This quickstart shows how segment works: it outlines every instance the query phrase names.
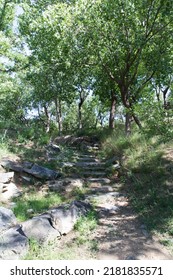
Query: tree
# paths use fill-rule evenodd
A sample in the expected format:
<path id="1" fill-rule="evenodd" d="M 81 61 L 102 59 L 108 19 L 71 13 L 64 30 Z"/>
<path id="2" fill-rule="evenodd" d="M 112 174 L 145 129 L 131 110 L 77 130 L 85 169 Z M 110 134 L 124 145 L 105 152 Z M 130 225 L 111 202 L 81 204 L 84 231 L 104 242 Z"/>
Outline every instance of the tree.
<path id="1" fill-rule="evenodd" d="M 76 14 L 74 21 L 74 25 L 77 31 L 76 37 L 80 39 L 80 46 L 88 53 L 89 51 L 92 60 L 93 56 L 97 62 L 111 81 L 118 87 L 122 102 L 127 110 L 128 121 L 131 115 L 140 128 L 141 124 L 134 111 L 134 106 L 140 99 L 141 92 L 154 76 L 160 66 L 160 59 L 164 64 L 164 58 L 170 48 L 169 44 L 164 44 L 170 40 L 172 29 L 172 12 L 171 5 L 172 1 L 161 1 L 163 0 L 154 1 L 150 0 L 140 1 L 133 0 L 129 1 L 124 1 L 120 0 L 116 1 L 110 0 L 85 1 L 81 0 L 77 5 L 81 9 Z M 125 128 L 129 127 L 129 121 Z M 75 26 L 78 21 L 78 27 Z"/>

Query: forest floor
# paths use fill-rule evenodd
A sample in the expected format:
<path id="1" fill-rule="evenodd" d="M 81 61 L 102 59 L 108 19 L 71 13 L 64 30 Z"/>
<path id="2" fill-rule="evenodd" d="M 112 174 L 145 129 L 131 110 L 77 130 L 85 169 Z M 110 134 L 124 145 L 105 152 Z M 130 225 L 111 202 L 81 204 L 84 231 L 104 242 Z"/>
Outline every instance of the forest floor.
<path id="1" fill-rule="evenodd" d="M 93 204 L 97 214 L 97 224 L 93 228 L 84 223 L 81 231 L 75 230 L 64 236 L 60 240 L 56 240 L 47 246 L 32 248 L 30 255 L 26 258 L 33 259 L 95 259 L 102 260 L 106 259 L 125 260 L 173 260 L 173 255 L 170 250 L 161 244 L 163 236 L 151 232 L 141 220 L 138 215 L 134 210 L 128 195 L 128 186 L 123 184 L 121 178 L 116 177 L 110 180 L 105 173 L 104 166 L 100 166 L 105 162 L 97 156 L 97 152 L 92 149 L 86 152 L 80 151 L 68 148 L 68 153 L 65 149 L 63 152 L 64 159 L 66 163 L 75 161 L 80 167 L 80 170 L 72 169 L 66 167 L 67 177 L 72 176 L 76 178 L 84 179 L 87 187 L 82 190 L 74 192 L 67 200 L 80 199 L 86 200 Z M 51 167 L 56 167 L 56 162 L 59 161 L 59 157 L 48 162 L 45 153 L 42 149 L 35 151 L 33 145 L 29 144 L 22 146 L 20 157 L 11 156 L 11 159 L 29 160 L 34 157 L 35 160 Z M 42 196 L 47 195 L 47 191 L 43 192 L 41 191 L 47 189 L 47 183 L 38 184 L 36 181 L 33 185 L 27 184 L 25 191 L 32 188 L 32 192 L 36 192 L 36 194 Z M 19 188 L 23 188 L 22 182 L 19 175 L 16 181 Z M 91 169 L 87 169 L 88 164 L 91 165 Z M 168 156 L 171 156 L 170 151 Z"/>

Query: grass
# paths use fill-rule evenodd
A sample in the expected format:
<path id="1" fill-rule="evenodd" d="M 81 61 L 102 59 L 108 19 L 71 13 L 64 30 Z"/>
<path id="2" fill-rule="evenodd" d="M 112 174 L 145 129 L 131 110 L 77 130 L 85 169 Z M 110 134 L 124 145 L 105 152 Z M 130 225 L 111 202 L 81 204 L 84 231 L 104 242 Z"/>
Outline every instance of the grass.
<path id="1" fill-rule="evenodd" d="M 75 230 L 78 231 L 79 235 L 77 241 L 80 245 L 81 244 L 85 243 L 90 239 L 88 238 L 91 232 L 92 231 L 96 229 L 98 223 L 97 218 L 96 212 L 94 211 L 90 211 L 87 215 L 87 216 L 79 218 L 74 227 Z"/>
<path id="2" fill-rule="evenodd" d="M 0 141 L 0 159 L 2 159 L 4 157 L 8 156 L 12 156 L 13 154 L 10 150 L 9 143 L 6 141 Z"/>
<path id="3" fill-rule="evenodd" d="M 169 242 L 173 239 L 173 161 L 173 142 L 162 143 L 161 139 L 158 137 L 152 137 L 150 138 L 140 133 L 134 133 L 131 137 L 126 137 L 121 133 L 116 132 L 109 136 L 107 138 L 102 144 L 102 155 L 108 158 L 113 156 L 117 156 L 121 163 L 122 167 L 120 180 L 129 197 L 129 199 L 133 207 L 138 214 L 142 222 L 145 223 L 150 231 L 159 235 L 161 240 L 166 245 L 173 251 L 173 242 Z"/>
<path id="4" fill-rule="evenodd" d="M 22 197 L 18 198 L 15 200 L 16 204 L 13 210 L 15 212 L 14 213 L 19 221 L 24 221 L 30 218 L 34 215 L 39 214 L 49 209 L 50 207 L 57 206 L 63 203 L 64 200 L 59 194 L 55 193 L 50 193 L 45 196 L 38 195 L 38 192 L 34 191 L 36 192 L 29 193 L 25 193 Z"/>

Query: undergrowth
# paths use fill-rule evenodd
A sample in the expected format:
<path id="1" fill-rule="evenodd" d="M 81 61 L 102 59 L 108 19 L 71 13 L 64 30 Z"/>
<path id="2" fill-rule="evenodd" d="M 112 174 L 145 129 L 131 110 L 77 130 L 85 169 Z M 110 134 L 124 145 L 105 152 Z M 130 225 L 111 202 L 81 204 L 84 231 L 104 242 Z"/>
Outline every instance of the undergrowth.
<path id="1" fill-rule="evenodd" d="M 173 142 L 171 141 L 167 142 L 162 140 L 159 136 L 150 137 L 138 132 L 133 133 L 130 137 L 126 137 L 122 132 L 116 132 L 108 136 L 102 143 L 102 149 L 101 154 L 107 158 L 117 156 L 121 164 L 121 175 L 120 179 L 124 189 L 128 192 L 129 199 L 133 207 L 138 214 L 142 222 L 146 224 L 148 228 L 151 232 L 156 233 L 160 236 L 162 236 L 161 241 L 172 249 L 173 249 L 173 242 L 169 242 L 173 239 L 173 169 Z"/>

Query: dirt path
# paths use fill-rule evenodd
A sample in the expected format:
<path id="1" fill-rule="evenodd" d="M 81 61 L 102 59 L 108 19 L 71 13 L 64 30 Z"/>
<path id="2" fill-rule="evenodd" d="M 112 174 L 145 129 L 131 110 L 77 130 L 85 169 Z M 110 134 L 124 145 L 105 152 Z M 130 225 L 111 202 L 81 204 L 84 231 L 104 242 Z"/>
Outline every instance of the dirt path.
<path id="1" fill-rule="evenodd" d="M 109 180 L 105 178 L 105 171 L 104 162 L 99 161 L 93 153 L 88 154 L 88 157 L 86 153 L 80 156 L 77 163 L 80 168 L 80 176 L 84 176 L 91 194 L 87 198 L 90 202 L 94 201 L 99 214 L 99 224 L 95 232 L 91 234 L 93 240 L 97 242 L 97 248 L 96 259 L 134 260 L 169 260 L 173 258 L 166 248 L 160 244 L 156 236 L 151 236 L 145 225 L 140 223 L 138 218 L 130 206 L 127 198 L 126 193 L 122 193 L 121 188 L 118 184 L 112 184 Z"/>

